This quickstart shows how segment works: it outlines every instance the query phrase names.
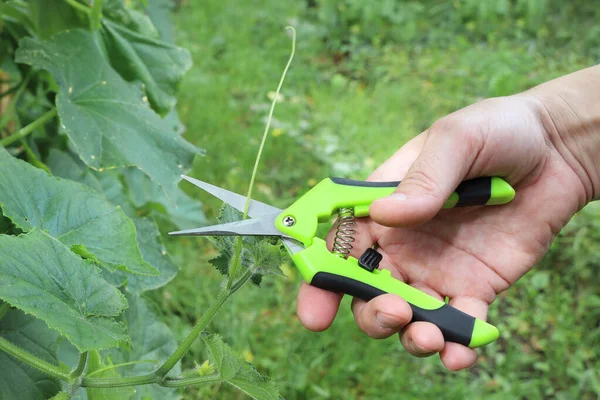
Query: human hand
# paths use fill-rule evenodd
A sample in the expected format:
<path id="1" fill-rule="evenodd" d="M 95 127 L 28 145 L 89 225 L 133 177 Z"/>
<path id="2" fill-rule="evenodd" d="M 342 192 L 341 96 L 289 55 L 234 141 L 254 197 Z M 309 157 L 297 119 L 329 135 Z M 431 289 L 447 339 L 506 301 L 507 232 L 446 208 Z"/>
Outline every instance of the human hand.
<path id="1" fill-rule="evenodd" d="M 368 181 L 402 181 L 394 195 L 374 202 L 370 209 L 370 218 L 358 218 L 356 240 L 351 255 L 358 258 L 366 248 L 376 243 L 383 257 L 381 267 L 390 269 L 393 276 L 439 299 L 449 296 L 451 306 L 484 320 L 488 307 L 499 293 L 507 289 L 529 270 L 546 252 L 553 238 L 575 213 L 593 198 L 593 184 L 586 179 L 585 169 L 575 161 L 576 157 L 557 138 L 555 119 L 549 117 L 547 108 L 537 97 L 527 94 L 485 100 L 447 116 L 406 144 L 372 174 Z M 435 325 L 425 322 L 407 323 L 413 318 L 409 304 L 396 295 L 386 294 L 367 302 L 354 298 L 352 307 L 357 325 L 372 338 L 384 338 L 399 332 L 403 346 L 415 356 L 428 356 L 439 352 L 442 362 L 450 371 L 467 368 L 476 362 L 476 351 L 456 343 L 445 343 L 441 332 Z M 473 207 L 440 211 L 442 205 L 461 181 L 480 176 L 501 176 L 517 189 L 516 199 L 503 206 Z M 331 325 L 343 296 L 303 284 L 299 291 L 297 313 L 304 326 L 313 331 L 322 331 Z"/>

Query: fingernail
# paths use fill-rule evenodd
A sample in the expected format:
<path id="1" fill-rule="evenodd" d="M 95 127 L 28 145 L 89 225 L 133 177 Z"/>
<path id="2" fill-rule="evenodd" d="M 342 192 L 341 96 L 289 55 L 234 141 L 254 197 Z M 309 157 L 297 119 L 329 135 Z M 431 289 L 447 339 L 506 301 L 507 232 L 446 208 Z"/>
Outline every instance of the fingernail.
<path id="1" fill-rule="evenodd" d="M 387 314 L 382 312 L 378 312 L 376 315 L 376 319 L 377 323 L 381 328 L 388 329 L 395 329 L 400 327 L 400 320 L 396 317 L 390 314 Z"/>

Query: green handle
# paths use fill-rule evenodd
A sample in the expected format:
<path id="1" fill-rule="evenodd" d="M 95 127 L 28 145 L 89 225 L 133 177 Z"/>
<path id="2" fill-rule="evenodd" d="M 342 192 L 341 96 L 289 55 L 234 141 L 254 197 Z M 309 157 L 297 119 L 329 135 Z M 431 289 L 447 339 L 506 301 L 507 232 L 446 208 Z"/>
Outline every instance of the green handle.
<path id="1" fill-rule="evenodd" d="M 349 180 L 340 178 L 326 178 L 300 198 L 288 208 L 282 212 L 276 222 L 277 228 L 283 233 L 300 241 L 306 246 L 310 246 L 319 222 L 326 222 L 338 208 L 352 208 L 356 217 L 369 216 L 369 207 L 373 201 L 391 194 L 400 182 L 370 182 Z M 515 191 L 509 184 L 499 177 L 482 177 L 462 182 L 444 204 L 443 208 L 480 205 L 495 205 L 507 203 L 515 197 Z M 286 226 L 282 220 L 287 216 L 293 217 L 296 222 L 293 226 Z"/>
<path id="2" fill-rule="evenodd" d="M 425 321 L 435 324 L 442 332 L 446 341 L 459 343 L 472 348 L 483 346 L 496 340 L 499 335 L 497 328 L 482 320 L 477 319 L 392 277 L 389 270 L 383 269 L 370 271 L 361 267 L 357 259 L 350 257 L 346 260 L 328 252 L 325 242 L 321 239 L 315 238 L 312 245 L 303 250 L 291 255 L 294 262 L 307 282 L 314 286 L 327 290 L 344 293 L 367 301 L 379 295 L 386 293 L 393 293 L 405 299 L 411 306 L 413 313 L 413 321 Z"/>

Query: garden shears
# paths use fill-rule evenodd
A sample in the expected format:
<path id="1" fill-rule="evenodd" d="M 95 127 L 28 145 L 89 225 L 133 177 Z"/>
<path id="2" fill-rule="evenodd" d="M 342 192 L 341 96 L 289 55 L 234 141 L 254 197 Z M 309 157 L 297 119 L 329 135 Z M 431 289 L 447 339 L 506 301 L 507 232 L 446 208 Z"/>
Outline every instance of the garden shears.
<path id="1" fill-rule="evenodd" d="M 475 318 L 393 277 L 388 269 L 378 269 L 382 256 L 375 248 L 367 248 L 359 259 L 349 256 L 353 240 L 354 217 L 365 217 L 369 215 L 369 207 L 373 201 L 391 194 L 400 182 L 370 182 L 350 180 L 341 178 L 325 178 L 284 210 L 255 200 L 250 200 L 248 211 L 250 219 L 170 233 L 170 235 L 223 236 L 277 236 L 281 239 L 291 258 L 306 282 L 321 289 L 344 293 L 368 301 L 381 294 L 392 293 L 401 297 L 409 303 L 413 313 L 412 321 L 425 321 L 435 324 L 441 331 L 446 341 L 459 343 L 472 348 L 483 346 L 496 340 L 499 335 L 498 329 L 485 321 Z M 515 190 L 500 177 L 481 177 L 462 182 L 444 204 L 444 208 L 505 204 L 514 198 Z M 187 176 L 181 176 L 188 181 L 242 212 L 245 207 L 246 197 Z M 323 239 L 316 237 L 318 222 L 328 222 L 337 211 L 338 217 L 336 237 L 331 252 Z"/>

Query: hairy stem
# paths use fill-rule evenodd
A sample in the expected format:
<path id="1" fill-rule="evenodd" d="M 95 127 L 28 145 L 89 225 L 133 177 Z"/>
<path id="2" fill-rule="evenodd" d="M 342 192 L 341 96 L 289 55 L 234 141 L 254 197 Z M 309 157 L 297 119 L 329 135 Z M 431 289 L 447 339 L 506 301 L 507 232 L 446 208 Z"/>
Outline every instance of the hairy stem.
<path id="1" fill-rule="evenodd" d="M 170 371 L 189 349 L 193 343 L 208 324 L 232 292 L 226 288 L 219 293 L 215 302 L 204 314 L 191 331 L 178 347 L 174 353 L 161 365 L 154 374 L 159 377 L 164 377 Z"/>
<path id="2" fill-rule="evenodd" d="M 295 27 L 287 26 L 285 30 L 291 30 L 292 34 L 292 49 L 286 65 L 282 74 L 272 102 L 263 134 L 255 162 L 249 185 L 244 211 L 242 219 L 246 219 L 251 199 L 254 184 L 258 168 L 266 140 L 270 127 L 275 106 L 281 90 L 284 81 L 294 56 L 295 52 L 296 36 Z M 229 276 L 227 284 L 227 288 L 230 288 L 233 282 L 236 277 L 240 262 L 242 243 L 242 237 L 237 237 L 234 248 L 234 253 L 229 272 Z"/>
<path id="3" fill-rule="evenodd" d="M 78 2 L 79 1 L 73 0 L 65 0 L 66 2 L 74 8 L 87 14 L 89 14 L 93 11 L 92 10 L 90 7 Z"/>
<path id="4" fill-rule="evenodd" d="M 141 376 L 135 377 L 94 378 L 90 377 L 84 377 L 82 381 L 82 386 L 89 387 L 107 388 L 140 385 L 157 383 L 163 386 L 168 386 L 172 384 L 176 386 L 183 386 L 183 379 L 165 378 L 168 373 L 189 349 L 193 343 L 218 311 L 226 300 L 231 295 L 241 288 L 248 280 L 252 275 L 253 270 L 247 270 L 232 286 L 229 290 L 223 289 L 218 296 L 216 302 L 211 306 L 176 350 L 165 362 L 162 366 L 153 373 Z M 194 384 L 202 383 L 199 381 Z"/>
<path id="5" fill-rule="evenodd" d="M 38 358 L 27 351 L 11 343 L 3 337 L 0 337 L 0 349 L 15 358 L 45 373 L 49 375 L 65 381 L 70 381 L 71 378 L 68 372 L 66 372 L 57 366 Z"/>
<path id="6" fill-rule="evenodd" d="M 44 125 L 47 121 L 51 119 L 57 115 L 57 111 L 56 108 L 53 108 L 28 125 L 20 129 L 16 132 L 0 141 L 0 145 L 6 147 L 14 142 L 23 138 L 31 133 L 40 126 Z"/>
<path id="7" fill-rule="evenodd" d="M 82 380 L 81 386 L 85 387 L 102 388 L 112 388 L 159 383 L 160 378 L 152 373 L 140 376 L 129 377 L 107 378 L 98 378 L 84 377 Z"/>
<path id="8" fill-rule="evenodd" d="M 115 369 L 131 365 L 139 364 L 144 363 L 157 363 L 157 360 L 136 360 L 138 361 L 134 361 L 117 364 L 112 365 L 99 369 L 95 370 L 85 376 L 90 377 L 91 377 L 97 374 L 99 374 L 108 370 Z"/>
<path id="9" fill-rule="evenodd" d="M 80 356 L 78 364 L 74 370 L 70 373 L 70 377 L 72 381 L 78 378 L 83 372 L 85 368 L 87 361 L 88 356 L 88 352 L 84 352 L 80 354 Z"/>
<path id="10" fill-rule="evenodd" d="M 220 374 L 216 373 L 211 375 L 188 377 L 184 378 L 168 378 L 164 380 L 161 384 L 161 386 L 170 387 L 181 387 L 193 385 L 203 384 L 215 382 L 221 380 Z"/>

